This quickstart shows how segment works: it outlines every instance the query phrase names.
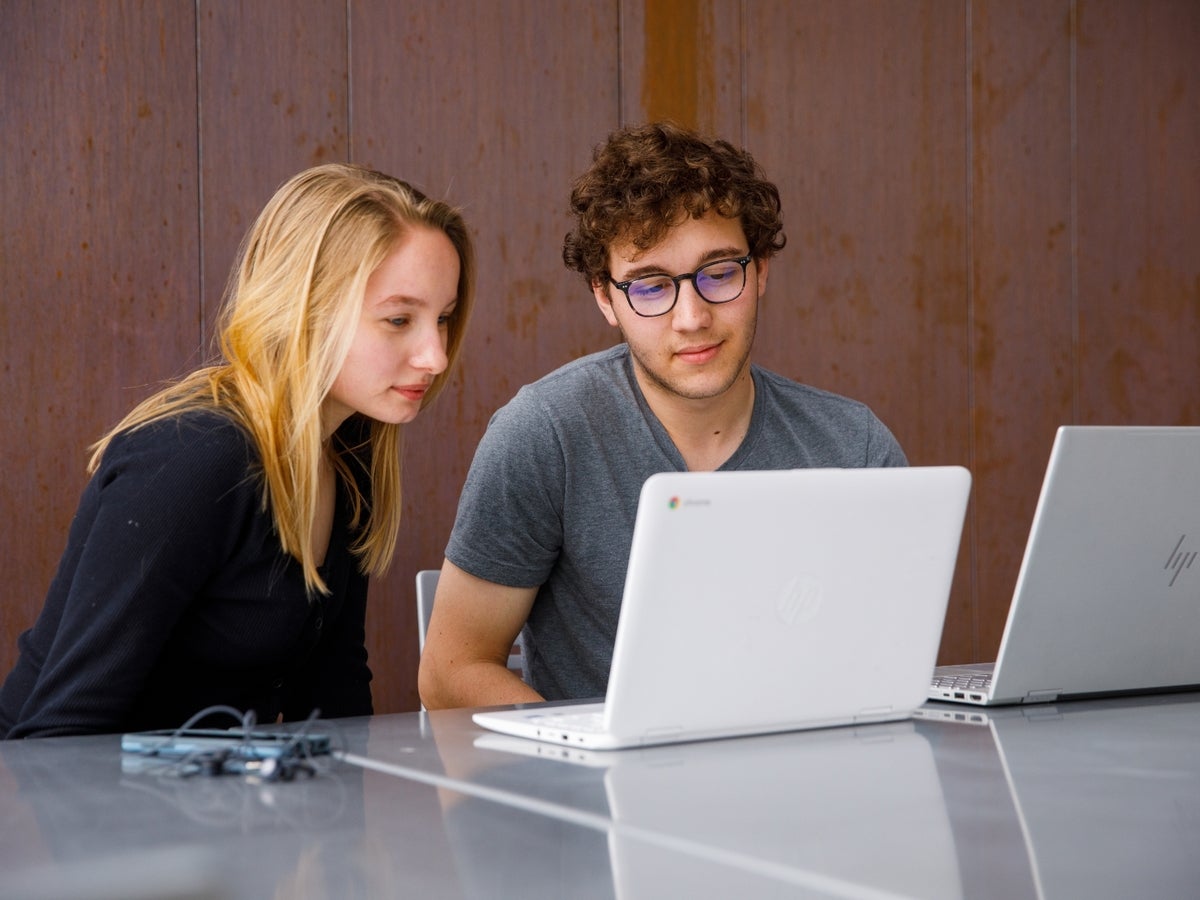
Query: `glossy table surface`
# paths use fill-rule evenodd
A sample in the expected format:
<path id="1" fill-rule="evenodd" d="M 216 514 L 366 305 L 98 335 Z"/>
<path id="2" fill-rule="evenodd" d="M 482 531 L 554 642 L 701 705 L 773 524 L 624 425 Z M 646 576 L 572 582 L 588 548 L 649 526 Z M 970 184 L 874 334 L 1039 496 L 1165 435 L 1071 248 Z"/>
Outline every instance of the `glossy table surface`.
<path id="1" fill-rule="evenodd" d="M 0 897 L 1004 897 L 1190 897 L 1200 895 L 1200 694 L 1177 694 L 986 711 L 929 704 L 914 721 L 592 754 L 491 735 L 474 726 L 467 711 L 403 714 L 325 723 L 345 751 L 312 778 L 263 784 L 235 775 L 182 777 L 123 760 L 117 735 L 0 743 Z"/>

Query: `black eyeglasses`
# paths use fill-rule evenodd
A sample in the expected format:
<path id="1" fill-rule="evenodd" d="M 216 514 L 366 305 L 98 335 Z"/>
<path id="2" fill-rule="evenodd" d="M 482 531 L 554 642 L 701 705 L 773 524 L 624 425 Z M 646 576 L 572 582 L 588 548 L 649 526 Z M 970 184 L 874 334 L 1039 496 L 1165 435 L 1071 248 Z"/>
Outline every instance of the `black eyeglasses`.
<path id="1" fill-rule="evenodd" d="M 746 268 L 753 256 L 747 255 L 739 258 L 714 261 L 692 272 L 678 275 L 654 274 L 622 282 L 610 282 L 625 294 L 632 310 L 641 317 L 656 317 L 671 312 L 678 298 L 679 284 L 685 280 L 690 280 L 701 298 L 712 305 L 726 303 L 741 297 L 746 281 Z"/>

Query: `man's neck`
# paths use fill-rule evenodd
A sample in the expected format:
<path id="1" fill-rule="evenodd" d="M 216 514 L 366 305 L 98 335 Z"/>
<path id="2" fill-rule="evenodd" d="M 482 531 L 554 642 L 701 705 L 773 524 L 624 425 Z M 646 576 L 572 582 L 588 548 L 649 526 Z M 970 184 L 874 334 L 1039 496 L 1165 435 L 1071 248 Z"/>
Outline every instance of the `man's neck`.
<path id="1" fill-rule="evenodd" d="M 729 459 L 741 444 L 749 429 L 754 406 L 755 388 L 748 364 L 731 387 L 718 397 L 693 399 L 670 393 L 637 372 L 638 383 L 651 410 L 663 426 L 683 458 L 689 471 L 714 471 Z"/>

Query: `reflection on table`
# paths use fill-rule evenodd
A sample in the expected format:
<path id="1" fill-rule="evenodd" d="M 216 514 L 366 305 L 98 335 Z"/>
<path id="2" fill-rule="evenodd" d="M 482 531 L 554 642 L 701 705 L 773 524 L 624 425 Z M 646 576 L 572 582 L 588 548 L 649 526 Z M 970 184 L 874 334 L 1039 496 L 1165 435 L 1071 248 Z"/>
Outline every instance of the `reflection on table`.
<path id="1" fill-rule="evenodd" d="M 759 895 L 966 897 L 1191 897 L 1200 877 L 1200 743 L 1200 694 L 1165 695 L 984 710 L 929 703 L 913 722 L 593 754 L 481 732 L 459 712 L 428 713 L 427 728 L 438 756 L 402 750 L 386 720 L 374 723 L 364 765 L 436 785 L 458 798 L 518 809 L 605 833 L 616 894 L 649 897 L 669 883 L 715 897 L 737 885 Z M 455 841 L 456 855 L 470 859 L 475 850 Z"/>
<path id="2" fill-rule="evenodd" d="M 1200 865 L 1200 693 L 982 711 L 929 703 L 914 721 L 604 753 L 574 751 L 483 732 L 460 710 L 330 722 L 347 754 L 310 779 L 257 784 L 237 776 L 169 778 L 121 758 L 118 735 L 0 743 L 0 897 L 662 897 L 1176 897 L 1196 895 Z"/>

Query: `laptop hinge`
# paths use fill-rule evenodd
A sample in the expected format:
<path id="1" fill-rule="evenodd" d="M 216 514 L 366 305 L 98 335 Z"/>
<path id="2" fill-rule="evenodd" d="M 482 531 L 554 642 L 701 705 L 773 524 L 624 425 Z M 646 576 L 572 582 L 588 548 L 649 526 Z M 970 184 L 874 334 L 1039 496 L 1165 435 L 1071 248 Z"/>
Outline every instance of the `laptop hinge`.
<path id="1" fill-rule="evenodd" d="M 1028 692 L 1022 702 L 1027 703 L 1036 703 L 1051 702 L 1057 699 L 1061 692 L 1061 689 L 1042 689 Z"/>

